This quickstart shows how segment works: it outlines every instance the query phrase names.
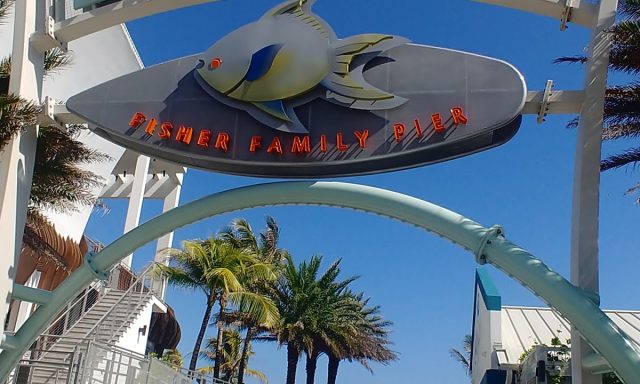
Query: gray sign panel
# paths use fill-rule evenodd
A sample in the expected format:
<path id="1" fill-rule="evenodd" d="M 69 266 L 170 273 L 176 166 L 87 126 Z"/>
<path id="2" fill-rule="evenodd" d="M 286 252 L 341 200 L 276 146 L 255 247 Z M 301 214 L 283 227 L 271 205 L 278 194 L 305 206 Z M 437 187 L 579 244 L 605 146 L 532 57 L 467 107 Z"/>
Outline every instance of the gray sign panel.
<path id="1" fill-rule="evenodd" d="M 338 39 L 328 25 L 311 11 L 312 2 L 295 0 L 285 3 L 268 12 L 263 18 L 230 34 L 204 53 L 151 67 L 92 88 L 70 99 L 67 104 L 68 109 L 88 120 L 96 133 L 124 146 L 157 157 L 196 167 L 234 174 L 270 177 L 326 177 L 374 173 L 417 166 L 451 159 L 503 144 L 516 133 L 521 121 L 520 114 L 525 102 L 526 88 L 522 75 L 512 66 L 502 61 L 468 53 L 408 43 L 402 37 L 374 34 Z"/>

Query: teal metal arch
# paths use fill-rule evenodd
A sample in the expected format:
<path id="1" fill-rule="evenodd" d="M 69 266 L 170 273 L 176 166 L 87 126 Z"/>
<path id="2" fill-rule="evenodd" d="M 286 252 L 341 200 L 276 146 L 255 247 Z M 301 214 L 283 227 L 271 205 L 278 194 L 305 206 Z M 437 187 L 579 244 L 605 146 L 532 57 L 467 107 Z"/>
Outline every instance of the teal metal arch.
<path id="1" fill-rule="evenodd" d="M 6 377 L 24 352 L 59 311 L 95 278 L 106 278 L 105 273 L 121 260 L 145 244 L 176 229 L 199 220 L 224 213 L 262 206 L 307 204 L 350 208 L 382 215 L 418 226 L 448 239 L 474 253 L 479 263 L 489 263 L 499 268 L 539 296 L 571 322 L 600 354 L 605 358 L 620 377 L 628 384 L 640 384 L 640 351 L 635 343 L 607 317 L 587 294 L 550 269 L 541 261 L 503 237 L 501 229 L 495 227 L 488 229 L 456 213 L 419 199 L 386 190 L 359 185 L 334 182 L 283 182 L 244 187 L 215 194 L 177 208 L 155 218 L 127 233 L 98 253 L 87 257 L 85 265 L 78 269 L 55 290 L 47 303 L 41 305 L 14 336 L 3 336 L 0 358 L 0 377 Z"/>

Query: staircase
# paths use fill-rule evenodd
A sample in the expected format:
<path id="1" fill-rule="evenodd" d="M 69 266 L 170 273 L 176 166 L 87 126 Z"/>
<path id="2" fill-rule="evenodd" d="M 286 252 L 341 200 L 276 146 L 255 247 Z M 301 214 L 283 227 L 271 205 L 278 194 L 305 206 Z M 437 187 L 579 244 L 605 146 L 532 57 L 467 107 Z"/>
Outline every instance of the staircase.
<path id="1" fill-rule="evenodd" d="M 109 347 L 115 345 L 147 306 L 151 304 L 154 293 L 161 288 L 160 280 L 152 264 L 137 277 L 125 266 L 117 266 L 110 274 L 110 278 L 104 282 L 99 282 L 89 287 L 54 320 L 44 334 L 35 342 L 32 350 L 26 354 L 14 374 L 13 383 L 18 384 L 82 383 L 83 368 L 92 343 L 102 347 Z M 101 356 L 96 354 L 93 347 L 94 354 L 90 358 L 94 360 L 104 358 L 107 350 L 102 348 Z"/>

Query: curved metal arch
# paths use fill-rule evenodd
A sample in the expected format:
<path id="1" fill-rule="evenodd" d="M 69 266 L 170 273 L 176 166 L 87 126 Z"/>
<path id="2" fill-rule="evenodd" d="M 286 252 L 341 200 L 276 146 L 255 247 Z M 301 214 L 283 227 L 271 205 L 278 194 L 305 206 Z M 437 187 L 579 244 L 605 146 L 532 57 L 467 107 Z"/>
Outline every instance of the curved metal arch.
<path id="1" fill-rule="evenodd" d="M 497 228 L 488 229 L 456 213 L 419 199 L 381 189 L 359 185 L 333 182 L 283 182 L 244 187 L 215 194 L 177 208 L 153 219 L 125 234 L 93 257 L 88 257 L 86 264 L 75 272 L 54 291 L 53 301 L 39 307 L 14 336 L 3 339 L 3 350 L 0 354 L 0 377 L 6 377 L 23 353 L 59 310 L 96 277 L 101 276 L 122 259 L 143 245 L 173 230 L 202 219 L 224 213 L 262 206 L 308 204 L 350 208 L 383 215 L 418 226 L 450 240 L 475 253 L 479 263 L 489 262 L 523 284 L 561 313 L 610 364 L 620 377 L 628 384 L 640 384 L 640 352 L 636 344 L 605 315 L 601 310 L 587 295 L 526 251 L 508 241 Z"/>

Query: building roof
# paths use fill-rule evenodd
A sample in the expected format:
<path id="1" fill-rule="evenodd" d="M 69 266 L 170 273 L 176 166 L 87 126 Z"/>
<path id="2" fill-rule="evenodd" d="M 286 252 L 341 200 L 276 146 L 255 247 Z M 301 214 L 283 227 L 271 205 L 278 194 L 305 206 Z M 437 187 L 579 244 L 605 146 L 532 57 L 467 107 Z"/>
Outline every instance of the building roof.
<path id="1" fill-rule="evenodd" d="M 550 345 L 552 338 L 557 337 L 563 341 L 570 338 L 570 325 L 559 313 L 549 308 L 502 306 L 502 347 L 506 353 L 509 363 L 518 363 L 521 355 L 533 346 L 543 344 Z M 606 314 L 625 332 L 640 346 L 640 311 L 611 311 L 605 310 Z"/>

